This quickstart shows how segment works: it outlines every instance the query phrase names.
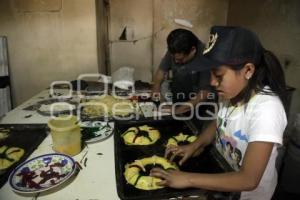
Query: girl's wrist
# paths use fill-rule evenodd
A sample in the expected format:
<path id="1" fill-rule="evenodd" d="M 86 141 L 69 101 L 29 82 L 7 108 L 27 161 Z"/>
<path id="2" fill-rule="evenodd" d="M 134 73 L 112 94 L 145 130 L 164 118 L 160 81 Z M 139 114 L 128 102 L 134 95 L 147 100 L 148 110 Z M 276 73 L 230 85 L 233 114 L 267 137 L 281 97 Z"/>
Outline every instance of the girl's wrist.
<path id="1" fill-rule="evenodd" d="M 210 144 L 211 142 L 208 136 L 206 135 L 200 135 L 198 141 L 197 139 L 198 146 L 199 147 L 197 148 L 202 147 L 202 148 Z"/>
<path id="2" fill-rule="evenodd" d="M 186 179 L 185 183 L 186 181 L 186 187 L 195 187 L 195 186 L 192 180 L 193 179 L 193 175 L 190 173 L 186 173 L 185 179 Z"/>
<path id="3" fill-rule="evenodd" d="M 201 148 L 204 148 L 206 146 L 201 139 L 197 140 L 195 142 L 191 143 L 193 150 L 196 151 Z"/>

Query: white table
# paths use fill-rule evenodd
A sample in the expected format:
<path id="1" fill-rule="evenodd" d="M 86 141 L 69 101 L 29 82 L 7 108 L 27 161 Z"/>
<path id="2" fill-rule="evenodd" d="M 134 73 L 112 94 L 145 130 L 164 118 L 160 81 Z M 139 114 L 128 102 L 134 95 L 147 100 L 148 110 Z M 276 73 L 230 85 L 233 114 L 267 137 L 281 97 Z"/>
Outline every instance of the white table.
<path id="1" fill-rule="evenodd" d="M 83 157 L 87 158 L 86 167 L 85 167 L 83 162 L 81 163 L 82 169 L 77 176 L 64 183 L 60 186 L 49 191 L 40 193 L 37 199 L 46 200 L 73 200 L 77 199 L 82 200 L 116 200 L 120 198 L 117 195 L 114 160 L 114 143 L 113 136 L 101 142 L 89 144 L 83 149 L 81 153 L 73 157 L 76 161 L 80 162 Z M 38 101 L 42 100 L 41 98 L 49 96 L 48 90 L 45 90 L 24 103 L 7 114 L 0 122 L 0 123 L 5 124 L 5 123 L 12 124 L 20 123 L 20 124 L 43 123 L 41 124 L 47 123 L 50 117 L 42 116 L 33 111 L 24 111 L 22 109 Z M 12 191 L 8 183 L 6 183 L 0 190 L 0 200 L 14 200 L 35 199 L 33 195 L 21 195 Z M 52 140 L 49 134 L 45 139 L 32 154 L 29 159 L 43 154 L 54 153 L 52 149 Z M 27 115 L 33 115 L 29 118 L 23 118 Z M 102 153 L 102 155 L 98 155 L 98 153 Z"/>
<path id="2" fill-rule="evenodd" d="M 22 110 L 25 108 L 32 105 L 40 101 L 45 100 L 49 98 L 49 90 L 46 89 L 31 98 L 11 111 L 5 114 L 5 115 L 0 121 L 1 124 L 35 124 L 33 123 L 40 124 L 46 124 L 50 118 L 51 117 L 41 115 L 35 111 Z M 63 95 L 67 95 L 68 94 L 68 90 L 64 89 L 58 89 L 54 91 L 61 93 L 59 94 Z M 31 116 L 27 118 L 26 117 L 26 116 Z"/>

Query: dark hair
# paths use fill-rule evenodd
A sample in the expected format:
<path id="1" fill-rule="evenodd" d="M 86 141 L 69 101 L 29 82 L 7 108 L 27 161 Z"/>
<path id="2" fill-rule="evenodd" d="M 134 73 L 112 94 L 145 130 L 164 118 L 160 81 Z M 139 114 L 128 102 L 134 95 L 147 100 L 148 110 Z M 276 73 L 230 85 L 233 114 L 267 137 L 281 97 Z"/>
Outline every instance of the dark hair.
<path id="1" fill-rule="evenodd" d="M 243 100 L 246 104 L 250 100 L 252 91 L 259 92 L 271 95 L 278 95 L 287 111 L 286 82 L 285 84 L 284 72 L 276 56 L 271 52 L 264 49 L 257 35 L 253 32 L 247 29 L 241 27 L 221 26 L 213 26 L 211 29 L 211 36 L 206 49 L 204 51 L 204 56 L 210 60 L 212 66 L 218 66 L 225 65 L 238 72 L 248 63 L 252 63 L 255 67 L 255 71 L 245 88 L 234 99 L 235 102 Z M 265 86 L 269 86 L 271 90 L 264 89 Z"/>
<path id="2" fill-rule="evenodd" d="M 195 47 L 198 52 L 198 46 L 199 40 L 191 31 L 184 29 L 176 29 L 169 33 L 169 34 L 167 38 L 168 51 L 172 54 L 179 53 L 189 54 L 190 53 L 193 46 Z"/>
<path id="3" fill-rule="evenodd" d="M 270 95 L 274 95 L 274 94 L 278 95 L 281 101 L 285 107 L 287 106 L 286 87 L 284 72 L 280 63 L 276 56 L 270 51 L 264 50 L 261 60 L 259 64 L 255 66 L 255 71 L 253 75 L 249 81 L 246 87 L 241 93 L 243 99 L 246 103 L 250 100 L 251 96 L 251 91 L 259 92 Z M 271 91 L 264 89 L 266 85 L 270 87 Z M 235 67 L 231 69 L 237 70 Z"/>

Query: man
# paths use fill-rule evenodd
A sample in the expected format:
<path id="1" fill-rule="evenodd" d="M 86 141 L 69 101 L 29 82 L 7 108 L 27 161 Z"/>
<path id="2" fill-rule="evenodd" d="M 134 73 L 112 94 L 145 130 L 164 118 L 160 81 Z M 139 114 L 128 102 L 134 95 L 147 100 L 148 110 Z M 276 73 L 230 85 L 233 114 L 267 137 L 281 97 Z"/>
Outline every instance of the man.
<path id="1" fill-rule="evenodd" d="M 198 103 L 207 99 L 207 96 L 211 88 L 210 85 L 210 70 L 199 64 L 201 59 L 203 58 L 203 54 L 202 54 L 204 46 L 202 42 L 190 31 L 185 29 L 175 29 L 168 35 L 167 40 L 168 50 L 161 62 L 154 76 L 154 82 L 152 90 L 152 96 L 158 98 L 161 92 L 161 86 L 163 82 L 169 74 L 170 70 L 172 73 L 172 77 L 171 90 L 173 103 L 180 102 L 184 102 L 194 106 Z M 180 114 L 191 110 L 191 106 L 185 105 L 176 106 L 175 114 Z M 166 97 L 163 93 L 163 98 L 167 98 Z"/>

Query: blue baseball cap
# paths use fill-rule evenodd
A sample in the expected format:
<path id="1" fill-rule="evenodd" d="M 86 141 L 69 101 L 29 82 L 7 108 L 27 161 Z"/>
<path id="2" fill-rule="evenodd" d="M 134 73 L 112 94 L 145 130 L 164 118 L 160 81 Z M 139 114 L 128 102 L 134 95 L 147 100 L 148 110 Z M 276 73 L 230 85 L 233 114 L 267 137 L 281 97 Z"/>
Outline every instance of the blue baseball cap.
<path id="1" fill-rule="evenodd" d="M 240 69 L 247 63 L 252 63 L 257 66 L 260 62 L 264 51 L 265 51 L 258 38 L 256 34 L 249 30 L 241 27 L 227 26 L 212 26 L 210 33 L 210 38 L 203 51 L 203 55 L 195 58 L 190 62 L 182 67 L 182 74 L 187 73 L 192 73 L 209 70 L 220 67 L 222 65 L 228 65 L 236 69 Z"/>
<path id="2" fill-rule="evenodd" d="M 260 63 L 264 50 L 256 34 L 249 30 L 241 27 L 223 26 L 212 26 L 210 33 L 210 38 L 203 52 L 204 57 L 210 61 L 205 61 L 205 65 L 211 65 L 212 68 L 216 68 L 222 65 L 228 65 L 238 69 L 242 68 L 244 64 L 248 63 L 252 63 L 257 66 Z"/>

